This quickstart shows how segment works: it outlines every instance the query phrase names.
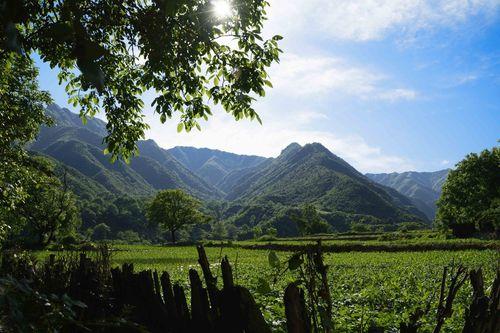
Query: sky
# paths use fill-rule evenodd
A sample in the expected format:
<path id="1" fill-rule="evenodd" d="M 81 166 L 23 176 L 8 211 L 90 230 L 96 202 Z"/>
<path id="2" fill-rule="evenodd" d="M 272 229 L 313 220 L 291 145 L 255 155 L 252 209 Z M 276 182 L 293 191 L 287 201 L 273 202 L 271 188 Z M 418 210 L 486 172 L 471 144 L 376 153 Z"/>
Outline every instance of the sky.
<path id="1" fill-rule="evenodd" d="M 146 119 L 151 128 L 145 138 L 154 139 L 163 149 L 179 145 L 212 148 L 237 153 L 275 157 L 289 144 L 319 142 L 363 172 L 433 171 L 452 167 L 467 154 L 496 146 L 500 137 L 500 0 L 269 0 L 268 19 L 264 26 L 264 36 L 269 37 L 276 34 L 284 36 L 279 47 L 283 50 L 280 63 L 273 65 L 269 72 L 274 87 L 254 104 L 264 124 L 248 120 L 236 121 L 218 107 L 208 122 L 202 122 L 202 131 L 193 130 L 189 133 L 177 133 L 175 117 L 163 125 L 150 106 L 151 94 L 144 95 Z M 55 72 L 37 59 L 40 70 L 40 87 L 50 91 L 56 104 L 68 107 L 64 87 L 58 85 Z"/>

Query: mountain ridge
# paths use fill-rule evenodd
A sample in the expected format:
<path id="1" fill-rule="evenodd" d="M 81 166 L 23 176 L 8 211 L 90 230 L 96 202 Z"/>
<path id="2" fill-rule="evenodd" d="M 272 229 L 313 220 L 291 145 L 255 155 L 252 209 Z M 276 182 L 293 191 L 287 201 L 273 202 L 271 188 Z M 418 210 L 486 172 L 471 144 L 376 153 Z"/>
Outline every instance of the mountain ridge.
<path id="1" fill-rule="evenodd" d="M 425 213 L 430 220 L 434 219 L 437 210 L 436 203 L 441 193 L 441 189 L 445 181 L 450 169 L 444 169 L 432 172 L 423 172 L 411 171 L 399 173 L 396 172 L 375 174 L 373 173 L 367 173 L 366 176 L 376 182 L 394 189 L 406 196 L 409 197 L 418 208 Z"/>

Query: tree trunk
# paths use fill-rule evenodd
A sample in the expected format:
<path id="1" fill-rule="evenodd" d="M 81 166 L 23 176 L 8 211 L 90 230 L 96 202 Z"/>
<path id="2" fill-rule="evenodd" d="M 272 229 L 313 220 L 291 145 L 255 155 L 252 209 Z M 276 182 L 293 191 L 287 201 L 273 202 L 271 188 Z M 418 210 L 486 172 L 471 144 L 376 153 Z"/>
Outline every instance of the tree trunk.
<path id="1" fill-rule="evenodd" d="M 171 233 L 172 241 L 175 245 L 176 241 L 175 230 L 171 229 L 170 231 Z"/>

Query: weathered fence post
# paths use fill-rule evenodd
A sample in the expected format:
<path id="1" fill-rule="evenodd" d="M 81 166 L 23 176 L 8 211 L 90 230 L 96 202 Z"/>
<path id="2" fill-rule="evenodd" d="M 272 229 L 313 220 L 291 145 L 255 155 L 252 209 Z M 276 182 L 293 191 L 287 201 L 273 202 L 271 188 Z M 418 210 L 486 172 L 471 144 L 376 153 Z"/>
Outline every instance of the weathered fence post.
<path id="1" fill-rule="evenodd" d="M 491 293 L 489 297 L 485 295 L 483 274 L 481 269 L 470 271 L 470 279 L 473 290 L 473 299 L 469 308 L 466 312 L 465 324 L 462 333 L 495 333 L 500 331 L 500 270 L 497 270 L 497 275 L 493 283 Z"/>
<path id="2" fill-rule="evenodd" d="M 305 303 L 304 293 L 302 289 L 298 288 L 295 283 L 290 283 L 286 288 L 284 297 L 286 320 L 287 318 L 287 329 L 288 333 L 311 333 L 311 324 L 307 309 Z"/>
<path id="3" fill-rule="evenodd" d="M 189 269 L 189 275 L 191 290 L 191 304 L 192 324 L 192 328 L 197 332 L 212 332 L 212 321 L 210 317 L 210 309 L 208 297 L 206 289 L 203 287 L 197 271 L 193 269 Z"/>

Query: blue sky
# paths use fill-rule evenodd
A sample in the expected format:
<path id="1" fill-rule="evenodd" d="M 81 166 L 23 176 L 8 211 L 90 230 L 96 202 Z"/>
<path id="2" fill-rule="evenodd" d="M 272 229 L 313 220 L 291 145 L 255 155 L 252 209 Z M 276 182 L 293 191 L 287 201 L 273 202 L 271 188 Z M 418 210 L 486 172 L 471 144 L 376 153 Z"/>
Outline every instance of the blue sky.
<path id="1" fill-rule="evenodd" d="M 218 108 L 209 122 L 202 124 L 203 130 L 180 134 L 176 132 L 176 118 L 163 126 L 149 107 L 144 110 L 151 128 L 146 135 L 165 148 L 180 145 L 215 148 L 238 153 L 276 156 L 290 142 L 320 142 L 363 172 L 430 171 L 451 167 L 467 154 L 497 145 L 500 138 L 500 0 L 307 0 L 272 0 L 264 35 L 280 34 L 285 37 L 280 47 L 284 50 L 281 62 L 270 69 L 273 88 L 254 105 L 263 119 L 263 125 L 249 121 L 236 122 Z M 56 103 L 66 107 L 64 88 L 57 85 L 56 74 L 39 61 L 41 87 L 51 91 Z M 145 95 L 145 101 L 148 106 L 152 96 Z"/>

